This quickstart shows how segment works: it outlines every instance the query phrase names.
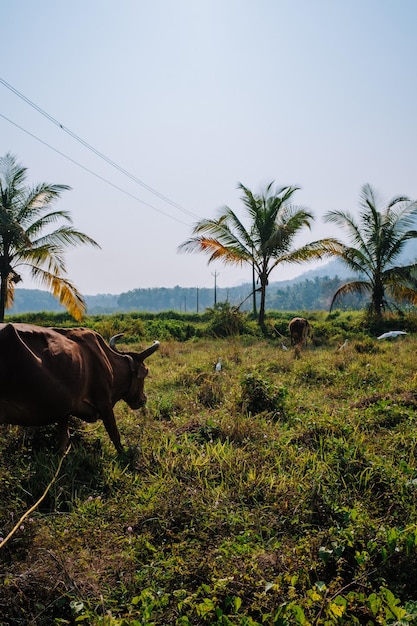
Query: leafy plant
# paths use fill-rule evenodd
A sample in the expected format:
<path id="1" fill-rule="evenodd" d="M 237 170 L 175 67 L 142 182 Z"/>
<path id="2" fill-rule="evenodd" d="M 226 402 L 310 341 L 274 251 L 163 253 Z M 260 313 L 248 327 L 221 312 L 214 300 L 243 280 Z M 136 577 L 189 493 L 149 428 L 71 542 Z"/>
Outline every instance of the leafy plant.
<path id="1" fill-rule="evenodd" d="M 268 380 L 263 378 L 253 373 L 245 375 L 241 382 L 242 393 L 241 398 L 241 403 L 243 410 L 255 415 L 265 411 L 273 414 L 275 418 L 282 417 L 285 415 L 285 401 L 287 394 L 287 389 L 283 386 L 279 387 Z"/>
<path id="2" fill-rule="evenodd" d="M 231 307 L 229 302 L 215 304 L 214 308 L 208 311 L 210 314 L 210 320 L 207 325 L 205 333 L 209 336 L 214 337 L 228 337 L 243 334 L 251 334 L 253 331 L 250 326 L 247 314 L 241 312 L 235 307 Z"/>

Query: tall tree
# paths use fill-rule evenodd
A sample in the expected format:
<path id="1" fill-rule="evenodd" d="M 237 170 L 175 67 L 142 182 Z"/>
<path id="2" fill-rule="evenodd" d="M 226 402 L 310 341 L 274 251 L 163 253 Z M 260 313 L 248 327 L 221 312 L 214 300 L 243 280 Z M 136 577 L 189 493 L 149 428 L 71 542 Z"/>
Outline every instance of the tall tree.
<path id="1" fill-rule="evenodd" d="M 399 265 L 399 258 L 407 242 L 417 237 L 416 223 L 417 213 L 417 202 L 403 196 L 394 197 L 384 208 L 373 187 L 366 183 L 361 191 L 358 218 L 348 212 L 338 211 L 330 211 L 326 214 L 325 219 L 338 225 L 346 230 L 351 245 L 343 245 L 334 253 L 358 276 L 357 280 L 342 285 L 335 293 L 332 300 L 330 310 L 337 299 L 345 294 L 356 292 L 370 297 L 369 312 L 381 318 L 384 309 L 398 308 L 395 303 L 406 301 L 417 305 L 417 264 Z"/>
<path id="2" fill-rule="evenodd" d="M 67 247 L 83 244 L 99 247 L 95 241 L 83 233 L 74 229 L 70 215 L 65 211 L 51 209 L 51 204 L 60 197 L 62 192 L 71 189 L 65 185 L 41 183 L 33 186 L 26 185 L 26 169 L 19 164 L 14 156 L 9 153 L 0 159 L 0 321 L 4 320 L 5 309 L 13 305 L 15 284 L 21 281 L 20 268 L 27 268 L 31 277 L 51 292 L 76 320 L 80 321 L 85 311 L 85 302 L 73 283 L 66 276 L 64 252 Z M 51 225 L 63 220 L 65 223 L 54 230 L 50 230 Z"/>
<path id="3" fill-rule="evenodd" d="M 325 239 L 307 244 L 298 248 L 294 248 L 294 239 L 305 227 L 310 228 L 314 216 L 306 208 L 292 204 L 293 196 L 299 187 L 289 186 L 273 189 L 274 181 L 267 185 L 265 190 L 259 194 L 254 194 L 241 183 L 237 186 L 242 192 L 241 198 L 245 208 L 247 227 L 233 210 L 226 206 L 222 208 L 218 219 L 203 219 L 194 226 L 192 237 L 179 246 L 179 251 L 192 252 L 202 252 L 210 255 L 208 263 L 219 260 L 227 264 L 241 265 L 248 264 L 253 267 L 259 284 L 260 298 L 258 321 L 260 326 L 264 326 L 266 290 L 271 272 L 281 263 L 299 263 L 313 259 L 319 259 L 334 253 L 337 242 L 332 239 Z"/>

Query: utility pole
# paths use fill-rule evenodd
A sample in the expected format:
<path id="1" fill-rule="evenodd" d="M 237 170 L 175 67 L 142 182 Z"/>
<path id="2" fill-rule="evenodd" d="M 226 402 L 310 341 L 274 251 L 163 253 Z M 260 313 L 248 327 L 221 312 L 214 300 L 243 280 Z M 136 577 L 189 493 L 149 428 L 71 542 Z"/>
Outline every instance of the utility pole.
<path id="1" fill-rule="evenodd" d="M 216 270 L 215 272 L 211 274 L 214 276 L 214 305 L 218 304 L 217 303 L 217 277 L 219 274 Z"/>
<path id="2" fill-rule="evenodd" d="M 196 311 L 198 314 L 199 310 L 199 289 L 197 286 L 196 291 Z"/>

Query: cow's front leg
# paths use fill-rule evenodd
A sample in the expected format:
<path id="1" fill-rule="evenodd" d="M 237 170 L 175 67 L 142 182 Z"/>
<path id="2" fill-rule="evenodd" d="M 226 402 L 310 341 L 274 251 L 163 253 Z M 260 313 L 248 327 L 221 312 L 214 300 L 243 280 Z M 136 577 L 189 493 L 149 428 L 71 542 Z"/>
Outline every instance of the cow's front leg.
<path id="1" fill-rule="evenodd" d="M 116 449 L 118 453 L 124 452 L 123 446 L 122 446 L 120 437 L 113 410 L 109 410 L 101 413 L 102 420 L 108 434 Z"/>

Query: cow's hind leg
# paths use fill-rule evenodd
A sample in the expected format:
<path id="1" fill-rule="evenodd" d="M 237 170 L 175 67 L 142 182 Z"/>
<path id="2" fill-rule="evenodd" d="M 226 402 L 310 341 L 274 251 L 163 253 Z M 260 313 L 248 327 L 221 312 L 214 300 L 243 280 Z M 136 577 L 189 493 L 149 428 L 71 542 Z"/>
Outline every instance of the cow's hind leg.
<path id="1" fill-rule="evenodd" d="M 57 437 L 59 449 L 60 452 L 65 452 L 68 446 L 70 438 L 69 427 L 69 417 L 58 423 L 57 432 Z"/>

